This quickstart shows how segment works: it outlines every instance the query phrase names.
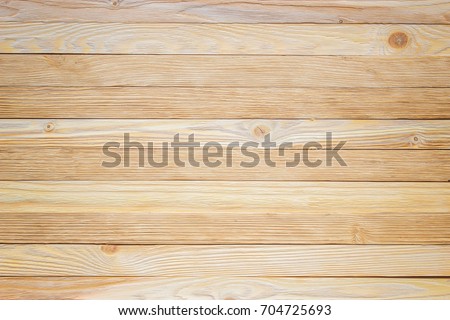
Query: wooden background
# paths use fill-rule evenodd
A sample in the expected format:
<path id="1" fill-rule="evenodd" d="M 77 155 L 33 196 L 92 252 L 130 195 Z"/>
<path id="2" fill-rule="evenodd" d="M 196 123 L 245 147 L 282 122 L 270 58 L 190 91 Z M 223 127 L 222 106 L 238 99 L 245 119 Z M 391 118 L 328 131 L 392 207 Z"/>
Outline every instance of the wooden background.
<path id="1" fill-rule="evenodd" d="M 253 1 L 221 0 L 155 1 L 133 0 L 74 1 L 0 0 L 0 299 L 450 299 L 450 2 L 439 0 L 408 1 L 280 0 Z M 225 167 L 103 168 L 101 147 L 106 141 L 120 140 L 126 131 L 138 139 L 157 142 L 170 141 L 176 132 L 185 137 L 193 132 L 203 142 L 260 141 L 267 132 L 278 142 L 294 142 L 290 155 L 312 139 L 323 143 L 326 131 L 332 131 L 335 139 L 348 141 L 341 153 L 349 167 L 267 167 L 262 163 L 254 168 Z M 238 164 L 243 157 L 235 153 L 233 163 Z"/>

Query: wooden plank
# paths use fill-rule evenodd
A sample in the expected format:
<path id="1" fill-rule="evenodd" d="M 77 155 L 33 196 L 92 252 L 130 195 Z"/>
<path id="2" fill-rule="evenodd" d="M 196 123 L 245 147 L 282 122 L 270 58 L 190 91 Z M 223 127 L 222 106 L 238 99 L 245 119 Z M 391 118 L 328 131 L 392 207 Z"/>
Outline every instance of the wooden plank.
<path id="1" fill-rule="evenodd" d="M 402 244 L 450 243 L 450 190 L 447 183 L 382 183 L 278 182 L 265 182 L 264 186 L 255 182 L 207 182 L 203 181 L 175 182 L 116 182 L 112 184 L 104 182 L 12 182 L 2 181 L 0 185 L 0 243 L 90 243 L 141 244 L 202 244 L 281 243 L 310 244 L 327 243 L 350 244 L 355 243 Z M 166 201 L 169 194 L 171 201 Z"/>
<path id="2" fill-rule="evenodd" d="M 39 55 L 4 54 L 0 56 L 0 73 L 9 76 L 0 78 L 0 86 L 206 86 L 259 87 L 263 86 L 290 87 L 416 87 L 448 87 L 448 80 L 450 76 L 450 57 L 437 57 L 345 56 L 258 56 L 178 55 L 174 56 L 158 55 L 147 56 L 143 55 Z"/>
<path id="3" fill-rule="evenodd" d="M 444 88 L 231 88 L 182 88 L 146 87 L 101 87 L 95 88 L 83 87 L 77 88 L 65 87 L 0 87 L 0 118 L 128 118 L 135 119 L 193 118 L 216 119 L 257 118 L 277 119 L 282 118 L 318 118 L 373 119 L 450 119 L 450 88 Z"/>
<path id="4" fill-rule="evenodd" d="M 230 300 L 251 299 L 309 300 L 354 299 L 450 299 L 450 280 L 446 278 L 431 278 L 427 279 L 413 278 L 307 278 L 253 277 L 249 278 L 241 277 L 174 278 L 156 277 L 0 277 L 0 299 L 49 299 L 53 300 L 64 299 L 111 299 L 115 300 L 138 299 L 156 300 L 161 299 L 193 299 L 197 300 L 210 299 Z"/>
<path id="5" fill-rule="evenodd" d="M 238 22 L 251 23 L 271 22 L 280 23 L 382 23 L 449 23 L 449 2 L 438 0 L 391 1 L 349 0 L 304 1 L 298 0 L 273 0 L 265 1 L 249 0 L 244 3 L 238 0 L 220 0 L 216 1 L 202 0 L 179 1 L 175 0 L 161 0 L 153 1 L 133 0 L 102 2 L 90 0 L 75 3 L 64 0 L 56 0 L 51 2 L 10 0 L 1 4 L 0 11 L 0 21 L 45 21 L 84 22 L 88 21 L 103 22 L 221 22 L 234 23 Z"/>
<path id="6" fill-rule="evenodd" d="M 0 119 L 0 141 L 3 146 L 11 145 L 28 145 L 48 147 L 71 146 L 90 146 L 101 147 L 108 141 L 118 141 L 123 143 L 125 134 L 129 134 L 130 140 L 138 142 L 146 146 L 148 142 L 153 142 L 155 147 L 162 147 L 164 142 L 169 143 L 174 141 L 174 136 L 178 133 L 181 141 L 188 141 L 189 135 L 193 134 L 196 142 L 203 146 L 209 142 L 217 142 L 224 146 L 236 141 L 242 144 L 249 141 L 260 143 L 264 141 L 266 135 L 270 133 L 270 139 L 280 145 L 284 143 L 293 143 L 292 148 L 300 149 L 310 142 L 320 143 L 325 148 L 327 144 L 327 133 L 331 133 L 334 141 L 347 141 L 342 149 L 450 149 L 450 120 L 316 120 L 312 119 L 296 120 L 265 120 L 261 119 L 245 120 L 101 120 L 58 120 L 44 119 L 30 120 Z"/>
<path id="7" fill-rule="evenodd" d="M 260 162 L 256 164 L 253 157 L 242 154 L 239 149 L 233 148 L 228 157 L 225 149 L 222 157 L 208 157 L 209 163 L 204 162 L 202 154 L 194 150 L 194 160 L 199 161 L 199 167 L 194 167 L 189 161 L 187 148 L 180 149 L 179 160 L 185 163 L 185 168 L 175 164 L 174 149 L 168 149 L 167 166 L 155 167 L 148 164 L 147 150 L 143 150 L 142 167 L 139 167 L 138 149 L 131 150 L 129 167 L 124 167 L 124 160 L 114 168 L 101 166 L 103 162 L 113 163 L 116 159 L 103 154 L 102 148 L 54 147 L 46 147 L 0 146 L 0 180 L 144 180 L 293 180 L 306 181 L 310 180 L 323 181 L 424 181 L 447 182 L 450 178 L 450 164 L 449 160 L 450 150 L 340 150 L 338 154 L 348 166 L 340 166 L 336 159 L 331 159 L 331 166 L 326 166 L 326 152 L 322 150 L 310 150 L 308 160 L 312 162 L 320 160 L 319 166 L 313 167 L 307 166 L 303 160 L 303 152 L 299 150 L 285 150 L 284 156 L 279 155 L 279 150 L 271 150 L 270 157 L 277 167 L 266 165 L 264 149 L 249 149 Z M 163 150 L 153 149 L 153 161 L 161 162 Z M 292 167 L 286 167 L 287 162 L 295 161 L 297 153 L 300 157 L 300 162 Z M 122 161 L 123 150 L 113 148 L 110 152 L 116 152 Z M 219 161 L 217 167 L 210 167 L 215 160 Z M 216 152 L 215 147 L 209 151 Z M 243 162 L 247 165 L 254 167 L 243 166 Z"/>
<path id="8" fill-rule="evenodd" d="M 112 213 L 123 214 L 149 214 L 149 220 L 151 214 L 195 214 L 262 214 L 277 213 L 298 215 L 307 214 L 343 214 L 356 216 L 360 214 L 368 214 L 375 220 L 379 214 L 402 214 L 406 216 L 416 214 L 450 214 L 450 189 L 448 183 L 411 183 L 403 182 L 399 183 L 341 182 L 311 182 L 267 181 L 263 183 L 247 181 L 125 181 L 108 182 L 69 181 L 0 181 L 0 212 L 5 220 L 8 213 L 36 214 L 61 214 L 61 218 L 82 212 L 93 216 Z M 172 200 L 167 201 L 168 194 Z"/>
<path id="9" fill-rule="evenodd" d="M 423 55 L 446 56 L 450 55 L 450 26 L 446 25 L 331 25 L 255 24 L 149 24 L 62 23 L 10 23 L 0 23 L 0 53 L 68 53 L 91 54 L 239 54 L 328 55 Z"/>
<path id="10" fill-rule="evenodd" d="M 313 245 L 300 246 L 290 245 L 251 245 L 243 246 L 195 245 L 125 246 L 101 245 L 0 245 L 0 275 L 5 276 L 164 276 L 168 277 L 241 276 L 287 277 L 296 276 L 320 277 L 325 276 L 338 277 L 342 276 L 363 277 L 379 276 L 386 277 L 448 277 L 450 273 L 450 246 L 378 245 L 365 246 Z"/>
<path id="11" fill-rule="evenodd" d="M 154 213 L 150 209 L 145 213 L 101 213 L 97 214 L 81 213 L 34 213 L 30 214 L 16 213 L 5 213 L 0 216 L 0 242 L 13 244 L 54 243 L 100 244 L 104 243 L 117 244 L 329 244 L 450 244 L 450 213 L 432 214 L 403 214 L 399 213 L 355 214 L 340 213 L 338 209 L 325 213 L 314 213 L 314 208 L 308 213 L 297 214 L 287 213 L 217 213 L 212 210 L 208 213 L 172 213 L 166 214 Z M 81 206 L 79 211 L 84 212 Z"/>

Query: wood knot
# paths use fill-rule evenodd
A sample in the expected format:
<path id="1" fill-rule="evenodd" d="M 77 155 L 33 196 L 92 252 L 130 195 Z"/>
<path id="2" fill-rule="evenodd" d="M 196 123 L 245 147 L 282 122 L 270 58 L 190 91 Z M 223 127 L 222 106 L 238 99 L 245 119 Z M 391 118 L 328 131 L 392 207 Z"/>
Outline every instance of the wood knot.
<path id="1" fill-rule="evenodd" d="M 270 128 L 264 125 L 257 125 L 253 130 L 253 135 L 257 138 L 261 139 L 265 136 L 270 133 Z"/>
<path id="2" fill-rule="evenodd" d="M 101 251 L 109 255 L 111 255 L 117 252 L 118 251 L 118 247 L 115 245 L 102 245 L 101 247 Z"/>
<path id="3" fill-rule="evenodd" d="M 51 122 L 50 122 L 46 124 L 44 129 L 46 132 L 50 132 L 54 130 L 55 126 L 55 124 Z"/>
<path id="4" fill-rule="evenodd" d="M 352 230 L 353 238 L 353 243 L 358 244 L 363 244 L 367 243 L 366 234 L 365 230 L 358 225 L 354 225 Z"/>
<path id="5" fill-rule="evenodd" d="M 411 138 L 411 145 L 413 145 L 417 146 L 421 144 L 422 142 L 419 136 L 415 135 L 414 134 Z"/>
<path id="6" fill-rule="evenodd" d="M 403 32 L 393 32 L 389 37 L 388 42 L 390 46 L 397 49 L 401 49 L 407 46 L 408 42 L 408 36 Z"/>

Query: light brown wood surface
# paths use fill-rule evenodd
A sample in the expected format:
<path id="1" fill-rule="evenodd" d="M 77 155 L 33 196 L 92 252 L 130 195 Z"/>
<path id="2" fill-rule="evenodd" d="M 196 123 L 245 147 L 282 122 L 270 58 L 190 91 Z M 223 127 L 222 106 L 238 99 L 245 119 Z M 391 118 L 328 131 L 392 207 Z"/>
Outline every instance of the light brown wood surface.
<path id="1" fill-rule="evenodd" d="M 448 80 L 450 76 L 450 57 L 340 56 L 231 56 L 209 55 L 76 55 L 34 55 L 6 54 L 0 56 L 0 73 L 9 76 L 0 78 L 0 86 L 167 86 L 205 86 L 218 87 L 222 86 L 243 87 L 381 87 L 448 87 Z"/>
<path id="2" fill-rule="evenodd" d="M 197 118 L 212 119 L 261 118 L 270 119 L 327 118 L 352 119 L 450 119 L 450 88 L 278 88 L 184 88 L 142 87 L 0 87 L 0 118 L 46 118 L 50 120 L 55 118 L 160 119 L 170 118 L 187 119 Z"/>
<path id="3" fill-rule="evenodd" d="M 87 0 L 80 2 L 72 2 L 67 0 L 41 1 L 33 0 L 27 1 L 11 0 L 1 5 L 1 21 L 17 21 L 21 22 L 34 21 L 50 22 L 54 21 L 101 22 L 187 22 L 219 22 L 234 23 L 238 22 L 251 23 L 272 22 L 283 23 L 410 23 L 449 24 L 449 14 L 450 6 L 447 1 L 437 0 L 380 1 L 362 0 L 330 0 L 322 1 L 306 0 L 275 0 L 263 1 L 251 0 L 244 3 L 239 0 L 192 0 L 188 1 L 170 0 L 159 0 L 155 1 L 135 0 L 101 2 L 93 0 Z"/>
<path id="4" fill-rule="evenodd" d="M 260 24 L 153 24 L 57 23 L 0 23 L 0 53 L 56 53 L 113 54 L 250 54 L 255 55 L 268 54 L 281 55 L 285 54 L 294 55 L 422 55 L 450 56 L 450 26 L 444 25 L 338 25 Z"/>
<path id="5" fill-rule="evenodd" d="M 69 216 L 81 212 L 92 215 L 113 213 L 122 214 L 121 218 L 126 218 L 126 213 L 193 214 L 261 214 L 274 213 L 301 214 L 316 214 L 341 213 L 350 215 L 368 214 L 374 218 L 379 214 L 397 213 L 405 215 L 422 214 L 447 214 L 450 206 L 450 190 L 448 183 L 404 182 L 375 183 L 365 182 L 324 182 L 268 181 L 262 182 L 240 181 L 96 181 L 3 181 L 0 184 L 0 212 L 6 219 L 10 213 L 35 214 L 65 214 Z M 171 197 L 173 201 L 167 201 L 167 195 Z M 408 205 L 414 201 L 414 206 Z"/>
<path id="6" fill-rule="evenodd" d="M 450 2 L 438 0 L 304 0 L 239 1 L 235 0 L 142 0 L 82 1 L 0 0 L 0 299 L 450 299 Z M 147 162 L 147 151 L 154 150 L 156 162 L 162 155 L 161 142 L 170 142 L 178 132 L 182 142 L 192 133 L 199 143 L 261 142 L 267 133 L 276 143 L 293 142 L 283 156 L 276 149 L 269 152 L 276 168 L 264 163 L 264 150 L 251 148 L 261 160 L 250 169 L 239 165 L 254 160 L 237 150 L 210 159 L 223 161 L 218 168 L 189 165 L 186 149 L 180 151 L 185 168 L 174 165 L 172 148 L 167 167 L 153 168 Z M 340 141 L 348 141 L 338 153 L 348 166 L 331 165 L 285 167 L 306 144 L 314 140 L 326 147 L 326 132 L 333 133 L 333 148 Z M 154 149 L 145 149 L 144 167 L 139 167 L 138 150 L 132 149 L 130 167 L 102 168 L 102 162 L 114 160 L 103 154 L 102 145 L 110 140 L 122 143 L 116 150 L 123 159 L 123 134 L 130 133 L 132 141 L 155 143 Z M 326 150 L 310 150 L 309 161 L 326 160 Z M 196 149 L 195 160 L 203 158 Z"/>
<path id="7" fill-rule="evenodd" d="M 125 134 L 129 134 L 131 140 L 147 146 L 150 141 L 155 148 L 162 147 L 164 142 L 169 143 L 174 141 L 174 135 L 179 133 L 180 141 L 187 141 L 191 133 L 202 147 L 209 142 L 217 142 L 224 146 L 236 141 L 242 144 L 249 141 L 258 142 L 260 149 L 265 136 L 270 134 L 270 139 L 279 145 L 283 143 L 292 143 L 292 148 L 300 149 L 310 142 L 320 143 L 323 147 L 327 148 L 327 132 L 332 134 L 335 145 L 340 141 L 345 141 L 344 149 L 450 149 L 450 120 L 316 120 L 312 119 L 280 120 L 253 119 L 249 120 L 134 120 L 64 120 L 39 119 L 35 120 L 0 120 L 0 141 L 3 146 L 14 145 L 53 147 L 84 147 L 89 146 L 102 147 L 107 141 L 117 141 L 123 144 Z"/>
<path id="8" fill-rule="evenodd" d="M 101 213 L 97 214 L 77 213 L 33 213 L 29 214 L 15 213 L 6 213 L 1 216 L 0 239 L 3 243 L 67 243 L 88 244 L 92 243 L 127 244 L 303 244 L 450 244 L 450 213 L 434 214 L 404 214 L 398 213 L 354 214 L 340 213 L 338 208 L 325 213 L 239 213 L 216 213 L 212 211 L 208 213 L 170 213 L 166 214 L 154 213 L 150 210 L 145 213 Z"/>
<path id="9" fill-rule="evenodd" d="M 341 244 L 450 243 L 450 190 L 446 183 L 361 183 L 273 182 L 263 184 L 255 182 L 174 182 L 115 182 L 111 184 L 103 182 L 3 182 L 0 186 L 0 201 L 4 204 L 0 211 L 0 241 L 4 243 L 84 243 L 147 244 L 191 244 L 291 243 L 304 244 L 337 243 Z M 413 207 L 408 205 L 412 202 L 417 204 Z M 171 201 L 166 201 L 169 194 Z"/>
<path id="10" fill-rule="evenodd" d="M 225 149 L 223 157 L 210 157 L 209 162 L 221 161 L 221 165 L 209 168 L 203 161 L 200 153 L 194 154 L 194 160 L 199 161 L 199 168 L 190 165 L 186 148 L 180 149 L 180 160 L 185 163 L 185 167 L 175 165 L 174 149 L 168 149 L 168 166 L 158 168 L 150 166 L 147 161 L 148 150 L 143 150 L 143 166 L 139 167 L 138 149 L 130 150 L 130 166 L 125 168 L 123 160 L 116 168 L 102 167 L 103 162 L 113 163 L 114 159 L 103 154 L 102 148 L 64 147 L 5 146 L 0 148 L 0 180 L 104 180 L 109 181 L 132 180 L 142 181 L 155 180 L 252 180 L 343 181 L 421 181 L 447 182 L 450 178 L 450 150 L 340 150 L 339 154 L 347 166 L 340 166 L 334 158 L 330 166 L 326 166 L 326 150 L 310 150 L 308 161 L 322 160 L 322 165 L 315 167 L 308 167 L 301 161 L 303 152 L 299 150 L 285 150 L 284 156 L 279 155 L 279 150 L 270 151 L 270 159 L 279 165 L 272 167 L 265 164 L 264 157 L 264 150 L 258 149 L 249 150 L 257 154 L 260 160 L 256 166 L 252 167 L 241 166 L 242 162 L 253 163 L 254 159 L 244 155 L 236 148 L 231 151 L 231 156 L 227 157 Z M 298 166 L 286 167 L 287 163 L 296 159 L 296 154 L 300 154 L 300 162 Z M 154 160 L 161 163 L 162 149 L 154 149 Z M 124 150 L 112 150 L 122 156 Z"/>
<path id="11" fill-rule="evenodd" d="M 0 245 L 0 273 L 4 276 L 161 276 L 174 277 L 193 276 L 197 277 L 206 276 L 304 276 L 319 277 L 323 276 L 394 277 L 412 277 L 421 276 L 450 277 L 450 246 L 378 245 L 363 246 L 327 245 L 273 245 L 269 246 L 253 245 L 236 245 L 232 246 L 210 245 L 169 245 L 147 246 L 83 245 L 52 245 Z"/>
<path id="12" fill-rule="evenodd" d="M 2 277 L 0 281 L 0 299 L 114 299 L 118 300 L 129 299 L 191 299 L 200 300 L 219 299 L 224 300 L 247 299 L 291 299 L 296 300 L 335 299 L 449 299 L 450 283 L 449 278 L 434 278 L 430 279 L 410 278 L 307 278 L 294 277 L 290 278 L 282 277 L 202 277 L 176 278 L 156 277 Z"/>

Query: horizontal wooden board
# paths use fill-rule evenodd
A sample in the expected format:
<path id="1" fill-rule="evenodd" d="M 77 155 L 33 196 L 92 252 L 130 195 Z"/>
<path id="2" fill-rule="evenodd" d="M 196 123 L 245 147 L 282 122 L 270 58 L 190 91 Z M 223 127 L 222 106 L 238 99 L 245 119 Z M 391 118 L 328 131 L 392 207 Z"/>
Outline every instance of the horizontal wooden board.
<path id="1" fill-rule="evenodd" d="M 404 216 L 416 214 L 443 214 L 450 213 L 450 189 L 448 183 L 411 183 L 403 182 L 399 183 L 339 182 L 311 182 L 267 181 L 263 182 L 239 181 L 120 181 L 113 182 L 66 181 L 0 181 L 0 211 L 3 219 L 7 219 L 9 213 L 36 214 L 61 214 L 61 218 L 82 212 L 93 217 L 99 214 L 118 213 L 125 220 L 127 214 L 158 214 L 271 214 L 275 213 L 299 215 L 306 214 L 342 214 L 356 217 L 360 214 L 368 214 L 375 220 L 379 214 L 403 214 Z M 167 201 L 168 196 L 172 201 Z"/>
<path id="2" fill-rule="evenodd" d="M 251 54 L 328 55 L 423 55 L 446 56 L 450 55 L 450 26 L 446 25 L 331 25 L 253 24 L 152 24 L 58 23 L 10 23 L 0 23 L 0 53 L 70 53 L 93 54 Z"/>
<path id="3" fill-rule="evenodd" d="M 340 213 L 339 208 L 326 213 L 314 213 L 314 208 L 308 213 L 245 213 L 217 213 L 212 210 L 208 213 L 152 213 L 150 208 L 146 213 L 101 213 L 97 214 L 81 213 L 33 213 L 29 214 L 17 213 L 5 213 L 0 216 L 0 242 L 5 243 L 57 243 L 100 244 L 104 243 L 117 244 L 450 244 L 450 213 L 432 214 L 403 214 L 399 213 L 353 214 Z"/>
<path id="4" fill-rule="evenodd" d="M 318 277 L 325 276 L 336 277 L 340 276 L 365 277 L 373 276 L 388 277 L 414 277 L 418 276 L 439 277 L 450 277 L 450 246 L 378 245 L 364 246 L 354 245 L 346 246 L 308 245 L 304 246 L 286 245 L 271 245 L 267 246 L 253 245 L 243 246 L 189 245 L 132 246 L 96 245 L 0 245 L 0 275 L 5 276 L 161 276 L 174 277 L 193 276 L 197 277 L 208 276 L 269 276 L 301 276 Z"/>
<path id="5" fill-rule="evenodd" d="M 160 299 L 192 299 L 196 300 L 215 299 L 223 300 L 262 299 L 328 300 L 336 299 L 450 299 L 450 278 L 431 278 L 427 279 L 413 278 L 326 278 L 272 277 L 235 277 L 177 278 L 155 277 L 0 277 L 0 299 L 49 299 L 53 300 L 64 299 L 110 299 L 114 300 L 137 299 L 155 300 Z"/>
<path id="6" fill-rule="evenodd" d="M 155 1 L 133 0 L 100 2 L 93 0 L 87 0 L 75 3 L 62 0 L 57 0 L 49 2 L 12 0 L 2 3 L 0 10 L 0 21 L 75 21 L 84 22 L 88 21 L 105 22 L 238 22 L 252 23 L 269 22 L 283 23 L 287 22 L 298 23 L 310 22 L 317 23 L 449 23 L 449 2 L 438 0 L 393 1 L 349 0 L 304 1 L 298 0 L 275 0 L 265 1 L 249 0 L 244 3 L 238 0 L 221 0 L 217 1 L 203 0 L 180 1 L 176 0 L 159 0 Z"/>
<path id="7" fill-rule="evenodd" d="M 318 118 L 373 119 L 450 119 L 450 88 L 179 88 L 149 87 L 99 87 L 95 88 L 83 87 L 77 88 L 65 87 L 0 87 L 0 118 L 120 118 L 143 119 L 188 118 L 221 119 L 244 118 L 266 118 L 270 119 L 289 118 Z"/>
<path id="8" fill-rule="evenodd" d="M 0 78 L 0 86 L 207 86 L 218 87 L 222 86 L 245 87 L 355 87 L 448 87 L 448 80 L 450 76 L 450 57 L 445 57 L 341 56 L 256 56 L 180 55 L 171 56 L 161 55 L 40 55 L 0 54 L 0 73 L 9 76 Z"/>
<path id="9" fill-rule="evenodd" d="M 397 244 L 450 243 L 450 190 L 447 183 L 382 183 L 276 182 L 220 182 L 193 181 L 159 182 L 35 182 L 12 182 L 2 181 L 0 185 L 0 243 L 90 243 L 141 244 L 194 244 L 289 243 L 303 244 L 334 243 L 343 244 L 362 243 Z"/>
<path id="10" fill-rule="evenodd" d="M 266 165 L 264 149 L 248 149 L 260 162 L 252 167 L 244 166 L 256 163 L 251 156 L 242 154 L 239 149 L 234 148 L 228 156 L 225 149 L 222 157 L 208 157 L 210 164 L 204 163 L 202 153 L 194 151 L 194 160 L 200 162 L 199 167 L 195 167 L 189 161 L 187 148 L 180 149 L 179 160 L 185 163 L 185 167 L 175 165 L 174 149 L 169 148 L 167 166 L 159 167 L 150 166 L 147 162 L 148 150 L 143 150 L 142 167 L 139 167 L 138 149 L 130 150 L 130 165 L 126 167 L 123 161 L 116 167 L 103 167 L 102 163 L 114 163 L 116 159 L 103 154 L 102 148 L 10 146 L 0 146 L 0 180 L 156 180 L 292 180 L 341 181 L 435 181 L 448 182 L 450 178 L 450 150 L 342 150 L 337 152 L 347 166 L 340 166 L 336 159 L 332 159 L 331 166 L 326 166 L 326 152 L 322 150 L 309 150 L 308 162 L 321 161 L 317 167 L 306 167 L 302 150 L 285 150 L 284 156 L 279 155 L 279 150 L 271 150 L 270 159 L 277 167 Z M 163 150 L 153 148 L 153 161 L 161 162 Z M 123 160 L 123 150 L 111 148 L 109 152 L 114 152 Z M 287 162 L 293 162 L 297 157 L 297 153 L 300 157 L 298 164 L 291 167 L 286 167 Z M 217 167 L 211 167 L 215 161 L 219 161 Z M 217 149 L 213 148 L 209 152 L 215 153 Z"/>
<path id="11" fill-rule="evenodd" d="M 179 134 L 180 141 L 188 141 L 190 134 L 202 146 L 209 142 L 217 142 L 224 146 L 236 140 L 241 144 L 249 141 L 256 142 L 260 149 L 266 135 L 270 134 L 270 139 L 280 145 L 284 143 L 293 143 L 291 148 L 299 149 L 311 142 L 317 142 L 327 149 L 327 135 L 331 134 L 333 141 L 347 141 L 342 149 L 450 149 L 450 120 L 316 120 L 312 119 L 296 120 L 266 120 L 262 119 L 244 120 L 92 120 L 58 120 L 46 119 L 28 120 L 0 119 L 0 142 L 3 146 L 12 145 L 54 146 L 92 146 L 101 147 L 108 141 L 117 141 L 124 143 L 125 135 L 129 134 L 129 139 L 147 146 L 150 141 L 156 147 L 163 147 L 163 143 L 170 143 L 174 141 L 175 135 Z"/>

